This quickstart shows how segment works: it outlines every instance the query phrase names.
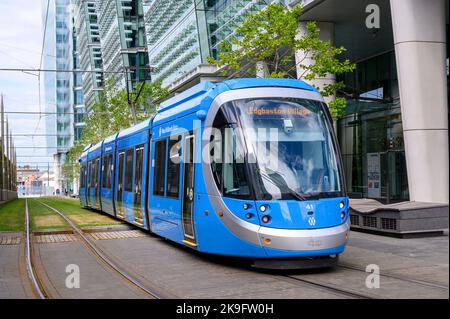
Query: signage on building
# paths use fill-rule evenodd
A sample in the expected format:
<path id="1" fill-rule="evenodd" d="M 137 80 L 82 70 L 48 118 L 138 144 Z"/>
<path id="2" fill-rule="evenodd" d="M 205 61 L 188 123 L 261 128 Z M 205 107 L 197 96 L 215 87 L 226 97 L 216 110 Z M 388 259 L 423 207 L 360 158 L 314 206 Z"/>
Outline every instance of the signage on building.
<path id="1" fill-rule="evenodd" d="M 381 174 L 380 157 L 380 153 L 367 153 L 367 165 L 368 197 L 371 198 L 381 198 Z"/>

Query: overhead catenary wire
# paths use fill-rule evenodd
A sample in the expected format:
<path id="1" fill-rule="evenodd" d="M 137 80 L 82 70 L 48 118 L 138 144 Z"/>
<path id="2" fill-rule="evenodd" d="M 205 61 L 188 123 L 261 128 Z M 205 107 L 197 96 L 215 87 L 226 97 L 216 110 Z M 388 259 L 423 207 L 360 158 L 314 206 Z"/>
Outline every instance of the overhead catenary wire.
<path id="1" fill-rule="evenodd" d="M 44 72 L 63 73 L 95 73 L 118 74 L 125 74 L 128 72 L 138 70 L 136 69 L 142 70 L 151 71 L 155 69 L 152 67 L 127 67 L 126 69 L 117 71 L 107 70 L 92 70 L 72 69 L 68 69 L 64 70 L 58 69 L 47 69 L 37 68 L 39 69 L 31 68 L 12 68 L 0 67 L 0 72 L 36 72 L 40 73 Z"/>

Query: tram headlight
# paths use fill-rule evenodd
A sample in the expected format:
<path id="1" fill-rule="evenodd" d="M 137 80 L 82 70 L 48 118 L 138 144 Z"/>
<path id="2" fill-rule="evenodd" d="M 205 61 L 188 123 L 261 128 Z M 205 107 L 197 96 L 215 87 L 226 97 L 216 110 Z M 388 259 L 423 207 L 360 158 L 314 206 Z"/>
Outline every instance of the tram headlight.
<path id="1" fill-rule="evenodd" d="M 267 206 L 265 205 L 261 205 L 259 209 L 260 209 L 260 212 L 265 212 L 267 210 Z"/>
<path id="2" fill-rule="evenodd" d="M 342 210 L 345 206 L 344 202 L 342 200 L 339 205 L 339 206 Z"/>
<path id="3" fill-rule="evenodd" d="M 262 218 L 262 222 L 264 223 L 268 223 L 270 221 L 270 217 L 268 215 L 264 215 Z"/>

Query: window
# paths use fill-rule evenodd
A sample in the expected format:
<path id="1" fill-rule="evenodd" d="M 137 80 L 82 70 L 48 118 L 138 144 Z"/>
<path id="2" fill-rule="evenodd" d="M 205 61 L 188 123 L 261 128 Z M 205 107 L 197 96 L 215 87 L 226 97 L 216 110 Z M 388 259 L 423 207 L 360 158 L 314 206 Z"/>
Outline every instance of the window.
<path id="1" fill-rule="evenodd" d="M 134 149 L 128 149 L 126 152 L 126 157 L 125 176 L 125 180 L 124 191 L 126 192 L 130 192 L 132 191 L 133 163 Z"/>
<path id="2" fill-rule="evenodd" d="M 154 182 L 153 189 L 154 195 L 164 196 L 165 169 L 166 165 L 165 161 L 166 159 L 166 139 L 155 141 L 155 146 L 154 169 Z"/>
<path id="3" fill-rule="evenodd" d="M 224 162 L 223 167 L 222 180 L 223 196 L 239 197 L 243 196 L 247 197 L 250 195 L 248 182 L 247 181 L 245 170 L 244 151 L 243 146 L 239 138 L 237 137 L 236 130 L 228 127 L 224 130 L 223 154 Z"/>
<path id="4" fill-rule="evenodd" d="M 135 175 L 135 197 L 134 201 L 136 204 L 140 204 L 141 200 L 142 190 L 142 185 L 143 165 L 143 161 L 144 147 L 145 146 L 141 145 L 136 147 L 136 154 Z"/>
<path id="5" fill-rule="evenodd" d="M 80 188 L 84 188 L 86 185 L 86 166 L 84 165 L 82 165 L 80 169 Z"/>
<path id="6" fill-rule="evenodd" d="M 97 187 L 98 183 L 98 164 L 99 160 L 98 158 L 93 160 L 90 163 L 90 187 L 95 188 Z"/>
<path id="7" fill-rule="evenodd" d="M 166 193 L 168 197 L 178 198 L 179 194 L 180 167 L 181 149 L 181 136 L 179 136 L 177 140 L 169 140 L 169 150 L 168 155 L 169 157 L 167 163 L 167 184 Z"/>
<path id="8" fill-rule="evenodd" d="M 103 165 L 103 176 L 102 187 L 110 189 L 111 187 L 112 166 L 112 154 L 107 154 L 106 156 L 105 154 Z"/>
<path id="9" fill-rule="evenodd" d="M 246 174 L 245 167 L 244 148 L 236 129 L 229 126 L 224 127 L 216 134 L 212 136 L 211 163 L 211 167 L 216 184 L 219 190 L 225 197 L 248 198 L 250 195 L 250 189 Z"/>

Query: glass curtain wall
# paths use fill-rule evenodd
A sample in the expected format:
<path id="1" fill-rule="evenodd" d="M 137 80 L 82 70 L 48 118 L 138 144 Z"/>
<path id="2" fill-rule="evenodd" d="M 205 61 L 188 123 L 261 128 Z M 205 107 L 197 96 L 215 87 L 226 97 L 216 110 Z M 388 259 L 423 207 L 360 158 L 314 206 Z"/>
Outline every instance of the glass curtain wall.
<path id="1" fill-rule="evenodd" d="M 338 122 L 338 134 L 343 158 L 347 187 L 351 197 L 358 197 L 373 198 L 386 203 L 397 201 L 409 200 L 406 166 L 397 76 L 394 51 L 373 58 L 358 62 L 356 71 L 341 78 L 346 84 L 347 94 L 354 97 L 347 100 L 346 116 Z"/>

